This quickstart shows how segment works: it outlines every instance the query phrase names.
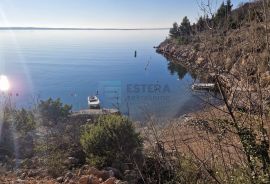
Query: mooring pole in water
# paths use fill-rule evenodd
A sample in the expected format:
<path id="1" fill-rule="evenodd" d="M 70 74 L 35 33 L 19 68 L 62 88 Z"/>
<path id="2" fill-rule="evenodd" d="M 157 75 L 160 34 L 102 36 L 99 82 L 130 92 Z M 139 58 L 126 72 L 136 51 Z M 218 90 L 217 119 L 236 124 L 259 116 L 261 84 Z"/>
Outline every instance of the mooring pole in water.
<path id="1" fill-rule="evenodd" d="M 137 51 L 135 50 L 134 56 L 136 59 L 137 55 Z"/>

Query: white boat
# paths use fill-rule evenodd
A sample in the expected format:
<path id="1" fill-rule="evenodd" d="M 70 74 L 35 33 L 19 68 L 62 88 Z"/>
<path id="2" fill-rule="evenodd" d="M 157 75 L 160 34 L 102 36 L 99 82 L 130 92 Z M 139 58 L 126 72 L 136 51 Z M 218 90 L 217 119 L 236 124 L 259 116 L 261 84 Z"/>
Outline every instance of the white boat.
<path id="1" fill-rule="evenodd" d="M 88 105 L 90 109 L 93 108 L 100 108 L 100 101 L 98 97 L 96 96 L 89 96 L 88 99 Z"/>

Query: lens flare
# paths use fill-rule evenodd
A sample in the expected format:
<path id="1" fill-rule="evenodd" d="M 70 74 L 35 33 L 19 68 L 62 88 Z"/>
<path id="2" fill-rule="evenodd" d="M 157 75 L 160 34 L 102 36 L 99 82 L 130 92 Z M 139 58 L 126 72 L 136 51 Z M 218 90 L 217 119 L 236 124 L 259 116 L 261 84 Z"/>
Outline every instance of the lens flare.
<path id="1" fill-rule="evenodd" d="M 8 76 L 2 75 L 0 77 L 0 91 L 5 92 L 9 90 L 10 89 L 10 85 L 7 77 Z"/>

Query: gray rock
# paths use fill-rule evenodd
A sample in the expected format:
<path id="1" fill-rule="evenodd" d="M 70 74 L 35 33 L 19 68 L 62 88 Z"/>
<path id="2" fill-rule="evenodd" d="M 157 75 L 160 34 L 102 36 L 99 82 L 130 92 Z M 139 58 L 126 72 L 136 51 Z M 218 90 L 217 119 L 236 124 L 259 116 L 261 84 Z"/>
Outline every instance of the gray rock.
<path id="1" fill-rule="evenodd" d="M 27 182 L 24 180 L 19 179 L 14 182 L 17 184 L 23 184 Z"/>
<path id="2" fill-rule="evenodd" d="M 118 180 L 114 183 L 117 184 L 130 184 L 126 181 L 124 181 Z"/>
<path id="3" fill-rule="evenodd" d="M 35 177 L 39 175 L 39 171 L 35 170 L 30 170 L 28 173 L 28 177 Z"/>
<path id="4" fill-rule="evenodd" d="M 27 175 L 27 173 L 25 172 L 23 172 L 20 177 L 21 179 L 25 179 Z"/>
<path id="5" fill-rule="evenodd" d="M 106 171 L 109 171 L 110 175 L 110 177 L 114 177 L 118 179 L 121 179 L 122 177 L 121 173 L 118 169 L 111 167 L 107 167 L 103 169 Z"/>
<path id="6" fill-rule="evenodd" d="M 71 172 L 67 172 L 69 173 L 66 173 L 65 178 L 64 176 L 65 180 L 73 179 L 71 178 L 73 178 L 73 174 Z"/>
<path id="7" fill-rule="evenodd" d="M 57 180 L 57 182 L 62 183 L 64 182 L 64 177 L 59 177 L 55 180 Z"/>

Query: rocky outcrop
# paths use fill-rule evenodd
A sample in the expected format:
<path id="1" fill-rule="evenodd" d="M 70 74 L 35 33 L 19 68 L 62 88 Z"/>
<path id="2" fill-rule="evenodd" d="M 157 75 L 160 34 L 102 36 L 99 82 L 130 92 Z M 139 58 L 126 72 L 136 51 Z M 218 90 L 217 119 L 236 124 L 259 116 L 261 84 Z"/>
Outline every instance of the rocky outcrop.
<path id="1" fill-rule="evenodd" d="M 208 69 L 208 62 L 202 52 L 198 51 L 195 50 L 193 45 L 192 44 L 186 45 L 181 45 L 177 44 L 174 40 L 166 40 L 160 44 L 156 49 L 157 52 L 163 55 L 171 62 L 182 65 L 186 68 L 192 73 L 196 75 L 199 75 L 203 77 L 207 77 L 207 76 L 203 74 L 206 74 L 205 70 Z"/>

